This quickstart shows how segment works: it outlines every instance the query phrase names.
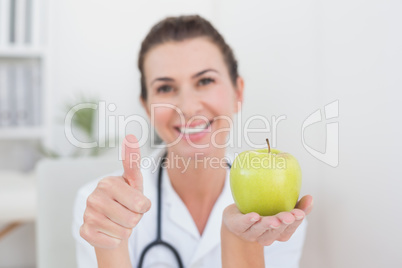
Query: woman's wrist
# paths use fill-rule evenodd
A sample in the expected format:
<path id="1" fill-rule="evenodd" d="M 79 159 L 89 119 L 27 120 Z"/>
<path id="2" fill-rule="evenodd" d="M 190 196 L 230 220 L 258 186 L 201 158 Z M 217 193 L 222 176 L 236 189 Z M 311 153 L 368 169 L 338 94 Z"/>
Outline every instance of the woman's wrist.
<path id="1" fill-rule="evenodd" d="M 241 267 L 265 267 L 264 254 L 264 247 L 257 242 L 246 241 L 242 239 L 238 236 L 230 231 L 224 223 L 222 223 L 221 230 L 221 241 L 222 263 L 222 267 L 224 268 L 228 267 L 232 268 Z"/>
<path id="2" fill-rule="evenodd" d="M 95 248 L 96 255 L 98 264 L 98 268 L 131 268 L 132 266 L 129 255 L 128 246 L 128 240 L 123 240 L 118 247 L 113 249 Z"/>

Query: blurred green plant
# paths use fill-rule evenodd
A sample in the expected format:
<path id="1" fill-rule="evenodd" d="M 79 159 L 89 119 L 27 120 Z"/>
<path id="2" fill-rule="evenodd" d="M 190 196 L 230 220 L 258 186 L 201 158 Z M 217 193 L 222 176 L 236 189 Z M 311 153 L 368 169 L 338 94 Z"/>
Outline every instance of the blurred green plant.
<path id="1" fill-rule="evenodd" d="M 79 132 L 83 133 L 87 137 L 79 137 L 85 139 L 85 142 L 96 140 L 97 131 L 97 124 L 95 124 L 95 119 L 97 118 L 98 112 L 97 110 L 89 108 L 83 108 L 75 111 L 72 119 L 72 132 Z M 64 125 L 65 117 L 69 111 L 75 107 L 76 105 L 85 103 L 98 104 L 99 102 L 99 98 L 92 96 L 85 96 L 81 93 L 75 100 L 67 102 L 64 106 L 63 116 L 56 121 Z M 73 152 L 66 157 L 77 157 L 85 155 L 90 156 L 98 156 L 106 152 L 109 149 L 107 148 L 97 146 L 92 148 L 75 148 Z M 38 149 L 41 154 L 46 157 L 53 158 L 58 158 L 64 156 L 51 149 L 47 148 L 42 144 L 40 144 Z"/>

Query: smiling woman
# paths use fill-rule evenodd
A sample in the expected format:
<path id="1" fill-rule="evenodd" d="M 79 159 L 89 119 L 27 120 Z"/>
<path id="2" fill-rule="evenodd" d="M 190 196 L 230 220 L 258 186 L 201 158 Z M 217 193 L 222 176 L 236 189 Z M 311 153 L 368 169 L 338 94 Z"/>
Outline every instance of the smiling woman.
<path id="1" fill-rule="evenodd" d="M 151 106 L 155 107 L 156 104 L 170 104 L 179 109 L 183 118 L 174 110 L 168 107 L 158 107 L 153 109 L 154 126 L 160 137 L 168 144 L 172 144 L 181 134 L 184 138 L 169 149 L 179 154 L 190 157 L 197 153 L 203 153 L 209 155 L 218 153 L 214 146 L 203 146 L 202 150 L 194 149 L 210 143 L 212 139 L 218 145 L 225 144 L 228 131 L 221 131 L 230 129 L 230 120 L 237 111 L 237 103 L 242 101 L 243 87 L 242 78 L 238 77 L 234 86 L 219 48 L 206 37 L 198 37 L 182 41 L 171 41 L 155 47 L 148 54 L 144 65 L 145 85 L 147 89 L 146 99 L 142 98 L 142 102 L 148 114 L 151 115 Z M 224 147 L 220 151 L 222 157 L 224 154 Z M 206 127 L 199 131 L 201 126 Z"/>
<path id="2" fill-rule="evenodd" d="M 123 144 L 123 169 L 82 187 L 78 194 L 75 209 L 74 235 L 77 241 L 79 267 L 158 267 L 193 267 L 288 267 L 297 267 L 303 245 L 305 229 L 304 218 L 311 210 L 312 198 L 308 196 L 302 198 L 293 210 L 264 217 L 254 212 L 243 215 L 233 203 L 230 191 L 228 165 L 216 165 L 216 160 L 233 159 L 226 154 L 225 145 L 231 126 L 230 122 L 243 99 L 244 82 L 237 72 L 237 63 L 232 51 L 222 37 L 208 21 L 198 16 L 169 17 L 155 25 L 142 43 L 138 64 L 141 74 L 141 102 L 158 134 L 165 143 L 165 148 L 155 151 L 151 157 L 164 160 L 152 162 L 160 163 L 158 175 L 152 172 L 156 167 L 140 167 L 140 153 L 137 138 L 128 134 Z M 155 244 L 163 246 L 148 251 Z M 187 165 L 177 165 L 178 161 Z M 288 241 L 281 244 L 275 241 Z"/>

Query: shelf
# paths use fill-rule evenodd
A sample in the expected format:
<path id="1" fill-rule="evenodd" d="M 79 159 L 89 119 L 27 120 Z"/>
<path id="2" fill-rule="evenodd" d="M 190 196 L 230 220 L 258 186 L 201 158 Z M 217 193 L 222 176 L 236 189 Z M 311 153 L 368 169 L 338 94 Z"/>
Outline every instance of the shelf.
<path id="1" fill-rule="evenodd" d="M 41 127 L 0 127 L 0 140 L 31 140 L 40 139 L 42 138 L 44 133 L 44 129 Z"/>
<path id="2" fill-rule="evenodd" d="M 0 58 L 41 58 L 45 56 L 45 52 L 43 49 L 39 48 L 19 47 L 9 47 L 3 48 L 5 47 L 0 47 Z"/>

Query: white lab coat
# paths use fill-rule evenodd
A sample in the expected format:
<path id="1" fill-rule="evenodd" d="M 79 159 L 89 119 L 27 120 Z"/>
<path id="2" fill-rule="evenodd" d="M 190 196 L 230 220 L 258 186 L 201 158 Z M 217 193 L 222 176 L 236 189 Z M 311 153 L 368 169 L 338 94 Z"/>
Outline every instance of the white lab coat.
<path id="1" fill-rule="evenodd" d="M 164 168 L 162 179 L 162 239 L 174 246 L 181 256 L 184 266 L 190 268 L 203 267 L 208 268 L 221 267 L 220 231 L 223 209 L 234 202 L 230 191 L 229 176 L 229 168 L 227 174 L 227 178 L 222 192 L 213 208 L 202 236 L 200 234 L 188 210 L 173 188 L 168 177 L 166 170 Z M 144 247 L 154 240 L 156 236 L 157 198 L 157 184 L 158 170 L 160 162 L 156 161 L 149 166 L 150 161 L 147 162 L 147 167 L 142 169 L 144 188 L 144 194 L 152 201 L 152 207 L 143 217 L 139 223 L 134 229 L 129 239 L 129 248 L 130 256 L 133 267 L 137 267 L 139 257 Z M 272 268 L 298 268 L 305 236 L 306 226 L 305 220 L 288 242 L 275 242 L 264 249 L 266 266 Z M 81 187 L 77 194 L 74 210 L 72 231 L 76 242 L 76 255 L 79 268 L 97 268 L 97 263 L 94 248 L 79 236 L 79 229 L 83 222 L 83 215 L 85 210 L 87 197 L 92 193 L 101 177 Z M 172 252 L 163 247 L 159 246 L 150 250 L 146 255 L 143 267 L 177 267 L 177 262 Z M 151 156 L 156 159 L 163 155 L 164 150 L 157 150 Z M 123 169 L 104 176 L 122 176 Z M 228 155 L 228 159 L 234 159 Z"/>

